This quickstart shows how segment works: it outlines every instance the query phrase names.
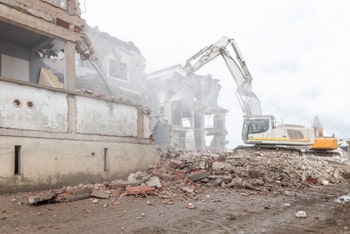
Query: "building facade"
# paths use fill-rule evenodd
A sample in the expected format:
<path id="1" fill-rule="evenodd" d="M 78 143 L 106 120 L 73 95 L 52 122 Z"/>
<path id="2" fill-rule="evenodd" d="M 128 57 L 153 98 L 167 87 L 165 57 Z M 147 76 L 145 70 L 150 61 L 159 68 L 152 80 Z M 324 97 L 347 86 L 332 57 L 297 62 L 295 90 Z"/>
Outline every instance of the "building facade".
<path id="1" fill-rule="evenodd" d="M 94 181 L 100 181 L 127 175 L 133 171 L 147 168 L 157 161 L 159 157 L 153 144 L 149 138 L 149 111 L 138 102 L 124 97 L 114 95 L 117 86 L 122 88 L 124 92 L 129 92 L 127 84 L 138 74 L 142 74 L 144 68 L 142 57 L 134 48 L 125 48 L 140 59 L 136 63 L 133 57 L 124 56 L 117 47 L 113 53 L 120 55 L 118 60 L 108 59 L 108 66 L 101 78 L 106 85 L 98 88 L 110 90 L 106 92 L 89 92 L 91 88 L 99 89 L 89 82 L 88 69 L 76 69 L 76 61 L 77 53 L 83 61 L 77 63 L 91 63 L 94 67 L 98 60 L 98 52 L 95 54 L 87 35 L 84 31 L 85 21 L 80 18 L 78 0 L 0 0 L 0 160 L 0 192 L 7 192 L 40 189 Z M 124 86 L 105 80 L 113 78 L 125 84 Z M 55 66 L 57 70 L 50 69 Z"/>

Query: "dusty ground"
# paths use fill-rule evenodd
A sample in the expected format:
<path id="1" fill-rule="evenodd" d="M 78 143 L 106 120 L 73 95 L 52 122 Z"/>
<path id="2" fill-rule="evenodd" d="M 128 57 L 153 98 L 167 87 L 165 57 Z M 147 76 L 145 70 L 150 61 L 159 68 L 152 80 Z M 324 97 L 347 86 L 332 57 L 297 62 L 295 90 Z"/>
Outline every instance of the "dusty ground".
<path id="1" fill-rule="evenodd" d="M 152 191 L 152 195 L 138 194 L 133 196 L 127 186 L 121 187 L 123 181 L 117 180 L 102 184 L 81 185 L 60 189 L 57 193 L 68 197 L 87 188 L 110 194 L 108 199 L 91 198 L 70 202 L 61 201 L 56 203 L 37 205 L 29 205 L 30 198 L 42 194 L 47 194 L 49 191 L 0 195 L 0 233 L 169 233 L 350 233 L 350 198 L 346 197 L 345 202 L 337 199 L 343 195 L 350 195 L 350 165 L 348 156 L 331 158 L 306 155 L 298 155 L 288 152 L 273 151 L 237 150 L 235 152 L 215 153 L 187 153 L 166 158 L 146 172 L 131 173 L 126 182 L 145 186 L 156 176 L 161 187 Z M 306 217 L 295 217 L 298 211 L 306 212 Z M 205 178 L 198 179 L 197 172 Z"/>
<path id="2" fill-rule="evenodd" d="M 29 193 L 8 194 L 0 195 L 0 233 L 151 233 L 350 233 L 350 202 L 335 202 L 339 196 L 350 193 L 350 186 L 347 184 L 337 185 L 317 186 L 305 188 L 301 191 L 293 190 L 286 190 L 285 194 L 277 195 L 272 192 L 260 192 L 242 189 L 207 188 L 195 197 L 164 199 L 154 195 L 149 197 L 135 196 L 125 196 L 116 202 L 113 198 L 99 200 L 97 204 L 92 203 L 92 198 L 73 202 L 49 204 L 30 206 L 25 203 Z M 295 213 L 300 210 L 305 211 L 307 218 L 296 218 Z M 189 203 L 193 205 L 195 209 L 189 209 Z"/>

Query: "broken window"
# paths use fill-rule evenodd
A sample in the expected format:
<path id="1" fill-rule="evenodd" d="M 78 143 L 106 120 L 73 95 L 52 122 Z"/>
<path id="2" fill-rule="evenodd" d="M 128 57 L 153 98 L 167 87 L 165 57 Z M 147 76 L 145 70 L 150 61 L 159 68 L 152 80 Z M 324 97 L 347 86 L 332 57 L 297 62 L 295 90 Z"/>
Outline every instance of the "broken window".
<path id="1" fill-rule="evenodd" d="M 109 59 L 109 75 L 114 78 L 127 81 L 128 79 L 128 68 L 127 64 L 120 62 L 117 61 L 112 59 Z"/>
<path id="2" fill-rule="evenodd" d="M 208 148 L 210 148 L 212 140 L 213 140 L 214 136 L 212 135 L 208 135 L 206 136 L 205 137 L 205 146 Z"/>
<path id="3" fill-rule="evenodd" d="M 182 126 L 185 127 L 191 127 L 191 123 L 190 118 L 186 117 L 182 118 Z"/>
<path id="4" fill-rule="evenodd" d="M 214 126 L 214 115 L 210 114 L 211 115 L 205 115 L 204 118 L 204 122 L 205 128 L 213 128 Z"/>

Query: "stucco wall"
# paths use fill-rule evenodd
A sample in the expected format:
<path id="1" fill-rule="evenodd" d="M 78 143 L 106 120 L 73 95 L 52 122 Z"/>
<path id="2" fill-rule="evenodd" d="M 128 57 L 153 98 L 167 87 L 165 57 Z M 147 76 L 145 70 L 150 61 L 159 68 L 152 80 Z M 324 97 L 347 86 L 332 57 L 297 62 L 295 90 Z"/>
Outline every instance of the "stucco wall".
<path id="1" fill-rule="evenodd" d="M 15 84 L 16 83 L 2 82 L 0 80 L 0 128 L 8 128 L 28 130 L 32 130 L 56 132 L 67 132 L 68 126 L 67 115 L 68 117 L 66 94 L 38 88 Z M 33 106 L 31 108 L 30 104 L 31 102 Z"/>
<path id="2" fill-rule="evenodd" d="M 77 109 L 77 133 L 96 134 L 110 135 L 125 136 L 137 136 L 137 109 L 135 106 L 131 106 L 110 102 L 102 102 L 98 100 L 85 97 L 76 97 Z"/>

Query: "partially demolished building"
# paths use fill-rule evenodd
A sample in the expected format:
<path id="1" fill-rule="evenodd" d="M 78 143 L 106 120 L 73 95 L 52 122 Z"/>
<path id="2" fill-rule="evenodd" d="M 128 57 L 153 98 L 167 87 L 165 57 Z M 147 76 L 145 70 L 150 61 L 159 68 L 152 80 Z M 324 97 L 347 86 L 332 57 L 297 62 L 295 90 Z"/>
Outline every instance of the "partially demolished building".
<path id="1" fill-rule="evenodd" d="M 214 79 L 209 75 L 205 76 L 193 74 L 189 76 L 182 75 L 180 64 L 165 69 L 148 74 L 147 77 L 150 89 L 158 95 L 152 100 L 152 113 L 151 118 L 153 129 L 153 137 L 158 145 L 163 148 L 170 146 L 186 150 L 221 150 L 226 148 L 226 141 L 225 114 L 229 111 L 218 106 L 218 98 L 220 87 L 218 80 Z"/>
<path id="2" fill-rule="evenodd" d="M 146 168 L 159 159 L 156 150 L 149 137 L 149 113 L 142 105 L 127 101 L 115 94 L 116 86 L 124 92 L 135 92 L 134 89 L 130 90 L 130 80 L 142 74 L 144 67 L 144 60 L 134 45 L 124 45 L 122 49 L 113 47 L 105 60 L 97 60 L 92 56 L 99 56 L 97 51 L 94 55 L 84 31 L 85 21 L 80 17 L 78 0 L 0 0 L 0 156 L 0 192 L 5 192 L 53 187 L 63 185 L 103 180 L 123 176 L 135 170 Z M 84 60 L 78 63 L 90 63 L 92 67 L 100 62 L 100 70 L 84 68 L 76 70 L 76 50 Z M 91 77 L 98 75 L 101 83 L 97 85 Z M 106 95 L 95 95 L 94 91 Z M 136 91 L 135 99 L 139 98 Z M 57 70 L 50 69 L 55 66 Z"/>
<path id="3" fill-rule="evenodd" d="M 185 78 L 178 73 L 178 65 L 146 75 L 144 71 L 146 62 L 139 49 L 131 42 L 125 42 L 87 25 L 80 15 L 78 0 L 0 0 L 0 168 L 0 193 L 6 192 L 41 189 L 94 181 L 104 181 L 126 175 L 133 171 L 144 169 L 156 162 L 159 158 L 154 142 L 162 148 L 173 146 L 187 150 L 225 149 L 226 143 L 225 115 L 228 111 L 216 105 L 220 88 L 218 81 L 208 76 L 193 75 Z"/>

